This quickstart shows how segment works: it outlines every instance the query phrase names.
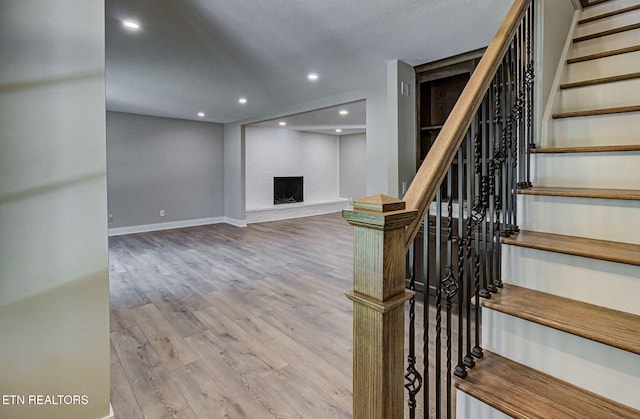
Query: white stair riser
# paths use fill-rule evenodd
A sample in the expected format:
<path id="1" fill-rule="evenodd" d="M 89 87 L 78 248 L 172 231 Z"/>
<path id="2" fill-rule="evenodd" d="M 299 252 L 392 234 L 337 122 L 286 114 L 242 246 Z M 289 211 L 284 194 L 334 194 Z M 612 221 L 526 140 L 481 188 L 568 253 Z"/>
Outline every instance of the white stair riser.
<path id="1" fill-rule="evenodd" d="M 637 297 L 640 293 L 640 266 L 631 265 L 600 260 L 510 245 L 503 245 L 502 250 L 502 278 L 504 282 L 580 301 L 634 314 L 640 315 L 640 305 Z M 626 290 L 622 294 L 619 290 Z"/>
<path id="2" fill-rule="evenodd" d="M 632 73 L 640 71 L 640 51 L 636 52 L 616 55 L 595 60 L 590 60 L 567 65 L 564 80 L 565 83 L 581 81 Z"/>
<path id="3" fill-rule="evenodd" d="M 599 19 L 594 21 L 581 24 L 578 25 L 575 32 L 574 37 L 579 37 L 588 35 L 633 24 L 640 22 L 640 10 L 635 10 L 630 12 L 626 12 L 622 14 L 612 16 L 607 18 Z"/>
<path id="4" fill-rule="evenodd" d="M 640 152 L 609 152 L 607 153 L 563 153 L 555 154 L 541 153 L 532 155 L 532 177 L 534 185 L 541 186 L 592 188 L 640 189 Z"/>
<path id="5" fill-rule="evenodd" d="M 521 229 L 566 235 L 629 243 L 640 244 L 640 230 L 637 226 L 638 214 L 640 214 L 640 201 L 630 201 L 543 196 L 529 196 L 519 195 L 518 200 L 518 221 Z"/>
<path id="6" fill-rule="evenodd" d="M 587 18 L 604 14 L 609 12 L 618 10 L 639 4 L 638 0 L 616 0 L 589 7 L 583 9 L 583 14 L 581 18 Z"/>
<path id="7" fill-rule="evenodd" d="M 636 30 L 627 31 L 615 34 L 575 43 L 572 44 L 568 58 L 574 58 L 613 50 L 635 46 L 639 44 L 638 34 L 640 33 L 640 29 L 634 29 Z"/>
<path id="8" fill-rule="evenodd" d="M 637 105 L 640 101 L 640 97 L 637 92 L 640 92 L 640 78 L 635 79 L 615 82 L 560 90 L 554 106 L 556 112 L 567 112 Z"/>
<path id="9" fill-rule="evenodd" d="M 482 308 L 482 337 L 483 347 L 498 354 L 566 381 L 621 403 L 640 410 L 640 399 L 637 392 L 640 387 L 640 363 L 637 355 L 547 327 L 488 309 Z"/>
<path id="10" fill-rule="evenodd" d="M 640 113 L 625 113 L 585 117 L 554 119 L 549 122 L 549 135 L 546 147 L 567 147 L 599 145 L 624 145 L 637 144 L 640 140 L 638 136 L 640 129 Z"/>
<path id="11" fill-rule="evenodd" d="M 510 419 L 511 417 L 478 400 L 464 392 L 457 389 L 456 394 L 456 419 Z"/>

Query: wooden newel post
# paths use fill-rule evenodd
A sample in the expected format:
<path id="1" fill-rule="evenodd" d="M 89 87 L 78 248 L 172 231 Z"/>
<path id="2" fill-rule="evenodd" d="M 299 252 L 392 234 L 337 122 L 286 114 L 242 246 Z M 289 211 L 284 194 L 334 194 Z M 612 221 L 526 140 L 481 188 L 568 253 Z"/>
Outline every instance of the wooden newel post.
<path id="1" fill-rule="evenodd" d="M 353 419 L 394 419 L 403 417 L 404 405 L 404 304 L 414 293 L 405 289 L 406 260 L 405 241 L 405 227 L 415 219 L 417 212 L 405 210 L 405 202 L 385 195 L 376 195 L 354 202 L 354 210 L 343 210 L 343 216 L 354 228 L 354 288 L 346 294 L 354 303 L 353 340 Z"/>

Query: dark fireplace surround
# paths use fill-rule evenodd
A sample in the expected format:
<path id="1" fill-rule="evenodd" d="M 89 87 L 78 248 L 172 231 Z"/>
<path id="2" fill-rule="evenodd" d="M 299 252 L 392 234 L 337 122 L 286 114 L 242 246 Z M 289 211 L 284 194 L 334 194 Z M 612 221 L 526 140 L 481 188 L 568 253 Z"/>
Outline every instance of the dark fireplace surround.
<path id="1" fill-rule="evenodd" d="M 303 202 L 303 176 L 297 177 L 274 177 L 274 205 L 286 204 L 290 203 Z"/>

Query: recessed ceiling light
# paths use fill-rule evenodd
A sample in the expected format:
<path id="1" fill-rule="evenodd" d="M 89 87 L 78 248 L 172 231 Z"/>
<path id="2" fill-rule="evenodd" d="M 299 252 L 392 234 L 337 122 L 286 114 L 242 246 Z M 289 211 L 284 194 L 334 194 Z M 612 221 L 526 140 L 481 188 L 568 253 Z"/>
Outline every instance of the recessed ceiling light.
<path id="1" fill-rule="evenodd" d="M 349 110 L 343 109 L 339 111 L 339 114 L 343 116 L 348 115 L 349 112 L 347 111 Z"/>
<path id="2" fill-rule="evenodd" d="M 279 124 L 279 126 L 285 126 L 288 124 L 284 121 L 280 121 Z"/>
<path id="3" fill-rule="evenodd" d="M 138 30 L 140 29 L 140 25 L 137 21 L 133 20 L 124 20 L 122 23 L 125 28 L 131 30 Z"/>
<path id="4" fill-rule="evenodd" d="M 247 99 L 243 97 L 239 98 L 238 102 L 241 104 L 245 104 L 247 103 Z"/>
<path id="5" fill-rule="evenodd" d="M 203 117 L 205 116 L 205 113 L 203 112 L 198 112 L 197 116 L 202 118 Z"/>
<path id="6" fill-rule="evenodd" d="M 319 79 L 318 74 L 314 73 L 310 73 L 309 75 L 308 73 L 308 79 L 312 81 L 315 81 Z"/>
<path id="7" fill-rule="evenodd" d="M 336 134 L 337 133 L 341 133 L 342 131 L 342 129 L 335 129 Z"/>

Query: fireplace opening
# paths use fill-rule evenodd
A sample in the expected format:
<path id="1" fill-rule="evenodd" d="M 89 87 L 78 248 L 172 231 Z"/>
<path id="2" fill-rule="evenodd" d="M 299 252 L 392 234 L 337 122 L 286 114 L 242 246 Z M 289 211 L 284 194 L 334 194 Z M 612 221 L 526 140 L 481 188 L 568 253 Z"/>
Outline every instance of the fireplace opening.
<path id="1" fill-rule="evenodd" d="M 298 177 L 274 177 L 274 205 L 285 204 L 290 203 L 303 202 L 303 176 Z"/>

